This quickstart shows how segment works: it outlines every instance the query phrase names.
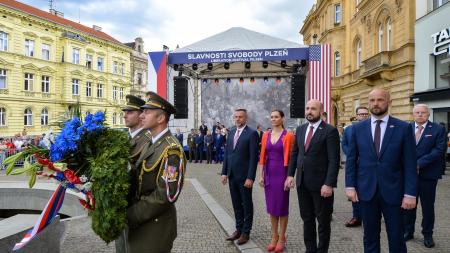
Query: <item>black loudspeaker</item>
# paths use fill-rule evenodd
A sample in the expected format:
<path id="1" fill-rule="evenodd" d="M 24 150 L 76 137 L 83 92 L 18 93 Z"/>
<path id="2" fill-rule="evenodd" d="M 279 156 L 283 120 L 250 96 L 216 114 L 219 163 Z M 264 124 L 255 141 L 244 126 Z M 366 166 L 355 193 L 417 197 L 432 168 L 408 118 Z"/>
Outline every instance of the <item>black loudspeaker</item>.
<path id="1" fill-rule="evenodd" d="M 290 117 L 293 118 L 304 118 L 305 116 L 304 111 L 305 113 L 305 89 L 306 77 L 305 75 L 297 74 L 294 73 L 291 77 L 291 94 L 290 113 Z"/>
<path id="2" fill-rule="evenodd" d="M 174 118 L 177 119 L 187 119 L 188 117 L 188 79 L 185 77 L 174 77 L 174 106 L 176 109 L 176 113 L 174 114 Z"/>

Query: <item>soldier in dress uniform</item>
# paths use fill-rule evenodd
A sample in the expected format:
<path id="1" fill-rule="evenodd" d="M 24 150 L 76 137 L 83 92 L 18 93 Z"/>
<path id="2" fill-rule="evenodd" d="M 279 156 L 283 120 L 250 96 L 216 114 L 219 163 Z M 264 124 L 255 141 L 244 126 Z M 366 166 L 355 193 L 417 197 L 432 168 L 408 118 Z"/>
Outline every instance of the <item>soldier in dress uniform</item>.
<path id="1" fill-rule="evenodd" d="M 139 117 L 142 112 L 141 106 L 145 105 L 145 101 L 138 97 L 131 95 L 127 95 L 126 98 L 127 104 L 121 109 L 124 113 L 125 126 L 129 128 L 130 142 L 130 159 L 128 171 L 130 178 L 130 182 L 135 182 L 138 177 L 136 162 L 145 146 L 147 146 L 150 141 L 151 143 L 151 135 L 149 131 L 143 127 L 140 117 Z M 116 253 L 128 253 L 126 240 L 127 237 L 127 227 L 123 233 L 116 241 Z M 137 190 L 136 185 L 131 184 L 127 198 L 129 205 L 131 205 Z"/>
<path id="2" fill-rule="evenodd" d="M 164 252 L 170 252 L 177 234 L 177 224 L 175 204 L 183 185 L 185 171 L 186 159 L 182 147 L 176 138 L 169 132 L 168 125 L 170 115 L 175 113 L 175 107 L 155 93 L 150 91 L 148 101 L 140 108 L 144 110 L 140 117 L 144 128 L 148 128 L 152 134 L 152 144 L 149 143 L 143 151 L 137 161 L 138 167 L 138 180 L 132 183 L 137 185 L 137 192 L 134 203 L 127 209 L 127 223 L 129 227 L 128 244 L 131 253 Z"/>

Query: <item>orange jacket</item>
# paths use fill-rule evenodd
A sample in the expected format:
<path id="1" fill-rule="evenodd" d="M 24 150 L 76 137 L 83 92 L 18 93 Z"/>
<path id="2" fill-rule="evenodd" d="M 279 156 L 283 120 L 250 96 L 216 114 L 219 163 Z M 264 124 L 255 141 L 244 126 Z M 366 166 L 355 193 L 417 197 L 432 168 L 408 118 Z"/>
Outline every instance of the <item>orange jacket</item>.
<path id="1" fill-rule="evenodd" d="M 288 131 L 284 136 L 282 140 L 283 144 L 284 165 L 284 166 L 288 166 L 290 157 L 293 147 L 295 139 L 295 138 L 294 134 Z M 262 135 L 261 146 L 260 159 L 259 163 L 260 165 L 264 165 L 266 161 L 266 156 L 265 158 L 266 152 L 266 145 L 268 140 L 269 132 L 264 132 L 263 137 Z"/>

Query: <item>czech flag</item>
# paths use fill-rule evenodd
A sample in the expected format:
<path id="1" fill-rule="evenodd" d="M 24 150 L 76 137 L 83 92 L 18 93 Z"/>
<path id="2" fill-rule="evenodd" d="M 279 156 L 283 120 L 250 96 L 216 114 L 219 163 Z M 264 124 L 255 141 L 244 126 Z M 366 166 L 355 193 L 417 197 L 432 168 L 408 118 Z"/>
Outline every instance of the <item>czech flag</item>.
<path id="1" fill-rule="evenodd" d="M 156 71 L 156 80 L 150 80 L 154 78 L 150 78 L 149 82 L 151 87 L 156 81 L 156 92 L 157 94 L 165 99 L 167 99 L 167 55 L 165 51 L 161 51 L 159 52 L 150 52 L 149 55 L 149 63 L 151 60 L 155 73 Z M 151 76 L 150 72 L 153 72 L 150 66 L 149 67 L 149 77 Z"/>
<path id="2" fill-rule="evenodd" d="M 15 244 L 13 251 L 18 250 L 24 246 L 36 236 L 40 232 L 47 226 L 50 224 L 53 219 L 58 213 L 62 205 L 66 191 L 66 187 L 62 186 L 60 183 L 55 191 L 46 205 L 40 216 L 33 229 L 29 230 L 21 241 L 21 242 Z"/>

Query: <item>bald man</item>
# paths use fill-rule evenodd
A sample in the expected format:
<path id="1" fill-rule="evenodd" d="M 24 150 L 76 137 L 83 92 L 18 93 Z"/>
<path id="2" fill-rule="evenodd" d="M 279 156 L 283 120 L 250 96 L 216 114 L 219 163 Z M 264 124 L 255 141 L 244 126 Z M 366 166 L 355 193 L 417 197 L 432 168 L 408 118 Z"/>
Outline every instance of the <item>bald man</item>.
<path id="1" fill-rule="evenodd" d="M 384 217 L 388 238 L 389 252 L 401 253 L 407 252 L 406 245 L 403 239 L 403 224 L 402 209 L 413 209 L 416 205 L 417 184 L 416 163 L 416 153 L 414 137 L 409 124 L 389 115 L 389 108 L 391 101 L 389 92 L 382 89 L 374 89 L 369 94 L 369 109 L 371 113 L 371 118 L 352 126 L 352 134 L 348 148 L 346 164 L 346 195 L 351 201 L 360 203 L 364 232 L 364 253 L 380 253 L 380 241 L 381 217 Z"/>
<path id="2" fill-rule="evenodd" d="M 413 115 L 414 121 L 411 125 L 411 128 L 414 132 L 416 139 L 417 164 L 418 180 L 418 200 L 420 199 L 422 210 L 422 233 L 424 237 L 424 243 L 425 247 L 430 248 L 434 247 L 433 232 L 435 218 L 434 207 L 437 183 L 441 176 L 441 171 L 445 149 L 446 139 L 444 126 L 428 121 L 430 115 L 428 106 L 425 104 L 417 104 L 413 110 Z M 404 220 L 404 240 L 407 241 L 414 238 L 416 215 L 416 209 L 405 211 Z"/>
<path id="3" fill-rule="evenodd" d="M 298 127 L 296 131 L 296 139 L 290 160 L 288 170 L 288 176 L 285 183 L 285 190 L 294 187 L 294 175 L 297 174 L 296 178 L 296 182 L 300 212 L 304 225 L 304 240 L 307 253 L 323 252 L 328 252 L 331 230 L 330 223 L 333 210 L 334 197 L 333 190 L 336 186 L 339 169 L 340 149 L 340 143 L 338 130 L 325 122 L 320 118 L 323 113 L 323 105 L 320 101 L 314 100 L 309 100 L 305 108 L 305 115 L 308 122 Z M 317 245 L 316 222 L 316 218 L 318 223 L 318 233 L 319 241 Z"/>

